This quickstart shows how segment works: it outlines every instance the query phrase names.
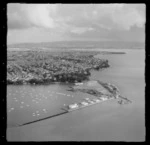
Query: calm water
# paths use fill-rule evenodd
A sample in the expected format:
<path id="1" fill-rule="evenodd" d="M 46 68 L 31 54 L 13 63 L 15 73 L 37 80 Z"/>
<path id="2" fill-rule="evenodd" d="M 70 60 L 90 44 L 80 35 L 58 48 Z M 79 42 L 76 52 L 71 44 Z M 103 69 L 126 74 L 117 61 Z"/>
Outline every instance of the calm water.
<path id="1" fill-rule="evenodd" d="M 126 54 L 118 55 L 120 54 L 104 55 L 98 55 L 95 57 L 106 58 L 109 60 L 111 67 L 102 71 L 97 72 L 93 71 L 91 78 L 97 80 L 97 79 L 115 84 L 119 88 L 122 95 L 130 99 L 134 103 L 126 105 L 121 105 L 117 104 L 116 100 L 107 101 L 81 110 L 76 111 L 56 117 L 35 123 L 20 127 L 13 127 L 16 125 L 21 124 L 56 114 L 62 112 L 61 108 L 65 104 L 82 101 L 81 100 L 86 97 L 92 97 L 89 95 L 85 95 L 81 93 L 75 93 L 66 91 L 67 85 L 32 86 L 8 86 L 7 89 L 8 127 L 12 127 L 7 129 L 7 136 L 8 140 L 23 140 L 30 141 L 28 140 L 39 141 L 56 140 L 83 141 L 95 140 L 102 141 L 145 141 L 145 101 L 144 97 L 145 95 L 144 68 L 145 54 L 144 50 L 129 50 L 120 50 L 126 52 Z M 118 51 L 117 49 L 112 51 Z"/>

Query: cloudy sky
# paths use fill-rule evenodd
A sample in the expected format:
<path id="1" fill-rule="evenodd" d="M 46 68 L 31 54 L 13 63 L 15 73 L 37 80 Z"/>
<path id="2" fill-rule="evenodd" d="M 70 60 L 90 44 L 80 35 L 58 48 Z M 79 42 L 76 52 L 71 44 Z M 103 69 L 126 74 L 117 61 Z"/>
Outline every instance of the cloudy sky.
<path id="1" fill-rule="evenodd" d="M 100 41 L 104 40 L 119 41 L 145 41 L 145 20 L 146 22 L 145 13 L 146 8 L 144 4 L 7 4 L 7 27 L 8 25 L 7 40 L 8 44 L 14 43 L 31 42 L 48 42 L 52 41 L 73 40 L 91 40 Z"/>

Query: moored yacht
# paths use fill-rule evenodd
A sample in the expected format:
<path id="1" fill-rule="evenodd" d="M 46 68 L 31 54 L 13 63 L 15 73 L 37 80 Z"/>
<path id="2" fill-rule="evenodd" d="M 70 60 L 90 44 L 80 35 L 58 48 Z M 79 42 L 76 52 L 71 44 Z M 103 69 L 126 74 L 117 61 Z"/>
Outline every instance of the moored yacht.
<path id="1" fill-rule="evenodd" d="M 75 85 L 83 85 L 83 83 L 75 83 Z"/>

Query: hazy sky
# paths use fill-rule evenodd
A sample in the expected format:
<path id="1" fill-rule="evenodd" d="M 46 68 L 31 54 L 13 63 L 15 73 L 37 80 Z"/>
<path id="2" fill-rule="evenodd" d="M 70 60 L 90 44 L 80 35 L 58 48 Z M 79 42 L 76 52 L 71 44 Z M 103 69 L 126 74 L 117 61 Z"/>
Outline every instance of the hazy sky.
<path id="1" fill-rule="evenodd" d="M 100 40 L 134 41 L 145 41 L 145 23 L 146 19 L 145 16 L 145 12 L 146 6 L 143 4 L 7 4 L 7 26 L 8 24 L 7 40 L 8 44 L 12 43 L 31 42 L 44 42 L 66 40 Z"/>

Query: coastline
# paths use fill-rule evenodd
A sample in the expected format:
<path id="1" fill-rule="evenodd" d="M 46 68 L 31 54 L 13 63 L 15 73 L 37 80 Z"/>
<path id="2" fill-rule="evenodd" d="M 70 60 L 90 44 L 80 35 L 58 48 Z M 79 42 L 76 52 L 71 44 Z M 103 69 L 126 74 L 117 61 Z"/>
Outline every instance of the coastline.
<path id="1" fill-rule="evenodd" d="M 98 105 L 93 105 L 93 107 L 88 107 L 79 111 L 75 111 L 50 119 L 45 120 L 35 123 L 15 128 L 8 128 L 7 133 L 7 139 L 10 141 L 47 141 L 56 141 L 61 140 L 68 141 L 72 140 L 79 141 L 83 140 L 84 141 L 90 140 L 91 141 L 121 140 L 124 141 L 144 141 L 145 137 L 144 102 L 144 56 L 145 52 L 134 50 L 129 51 L 131 52 L 126 51 L 127 54 L 122 56 L 116 55 L 110 56 L 104 56 L 109 59 L 110 64 L 110 68 L 100 72 L 96 71 L 92 71 L 92 76 L 90 79 L 94 80 L 98 79 L 104 82 L 109 82 L 116 85 L 119 89 L 122 95 L 127 97 L 134 102 L 130 105 L 120 105 L 116 104 L 116 100 L 107 101 Z M 140 73 L 133 67 L 142 67 Z M 52 86 L 47 87 L 49 88 L 44 89 L 44 92 L 51 90 Z M 35 89 L 39 93 L 39 88 L 43 89 L 41 86 Z M 18 89 L 16 85 L 13 90 Z M 134 69 L 133 72 L 135 73 L 131 73 L 132 69 Z M 138 56 L 142 54 L 142 57 Z M 37 93 L 33 94 L 37 96 Z M 49 93 L 45 93 L 46 96 Z M 28 89 L 28 85 L 27 87 L 26 92 Z M 76 96 L 78 97 L 78 92 Z M 26 94 L 29 96 L 29 93 Z"/>

